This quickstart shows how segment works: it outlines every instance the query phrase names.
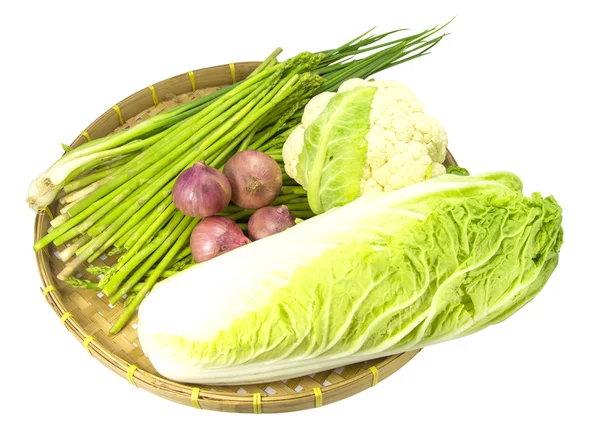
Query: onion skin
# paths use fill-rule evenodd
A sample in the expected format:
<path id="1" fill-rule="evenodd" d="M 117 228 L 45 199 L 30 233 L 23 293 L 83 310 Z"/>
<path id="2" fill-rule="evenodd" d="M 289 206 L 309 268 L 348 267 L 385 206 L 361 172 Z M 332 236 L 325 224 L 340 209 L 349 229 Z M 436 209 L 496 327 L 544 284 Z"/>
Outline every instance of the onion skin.
<path id="1" fill-rule="evenodd" d="M 256 211 L 250 218 L 248 222 L 248 234 L 252 240 L 258 240 L 283 231 L 295 225 L 295 218 L 294 214 L 290 212 L 287 206 L 282 205 L 278 207 L 274 206 L 264 207 Z"/>
<path id="2" fill-rule="evenodd" d="M 229 203 L 231 199 L 232 190 L 228 179 L 217 169 L 207 166 L 202 162 L 197 162 L 191 167 L 181 173 L 177 179 L 172 191 L 173 199 L 174 204 L 179 211 L 188 216 L 204 218 L 215 214 L 223 210 Z"/>
<path id="3" fill-rule="evenodd" d="M 245 236 L 237 224 L 232 220 L 226 217 L 218 216 L 211 216 L 203 219 L 197 224 L 191 234 L 190 243 L 193 258 L 198 263 L 204 262 L 222 254 L 251 242 L 251 240 Z"/>
<path id="4" fill-rule="evenodd" d="M 253 150 L 245 150 L 237 153 L 228 160 L 224 167 L 223 172 L 230 182 L 232 190 L 232 200 L 234 204 L 245 209 L 257 209 L 268 205 L 273 202 L 280 192 L 282 185 L 282 172 L 277 162 L 271 157 L 265 153 Z"/>

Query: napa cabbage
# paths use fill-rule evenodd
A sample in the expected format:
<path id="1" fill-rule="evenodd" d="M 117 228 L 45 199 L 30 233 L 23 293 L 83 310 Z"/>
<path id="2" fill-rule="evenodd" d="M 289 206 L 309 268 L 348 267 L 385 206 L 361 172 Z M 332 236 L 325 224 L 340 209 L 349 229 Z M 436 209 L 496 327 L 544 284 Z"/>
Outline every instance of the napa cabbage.
<path id="1" fill-rule="evenodd" d="M 158 284 L 139 309 L 138 332 L 142 348 L 159 373 L 174 380 L 208 384 L 243 384 L 285 379 L 410 350 L 465 336 L 506 319 L 535 297 L 555 269 L 562 241 L 561 210 L 554 197 L 543 198 L 538 192 L 524 197 L 520 179 L 512 173 L 499 172 L 473 176 L 444 175 L 388 193 L 371 193 L 275 235 L 247 245 L 189 269 Z"/>

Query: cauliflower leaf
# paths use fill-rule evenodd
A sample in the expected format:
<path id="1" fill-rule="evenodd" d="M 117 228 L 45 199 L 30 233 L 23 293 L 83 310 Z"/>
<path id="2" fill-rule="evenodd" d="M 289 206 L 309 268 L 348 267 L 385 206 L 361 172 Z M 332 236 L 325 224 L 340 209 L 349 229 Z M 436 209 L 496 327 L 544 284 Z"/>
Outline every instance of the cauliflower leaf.
<path id="1" fill-rule="evenodd" d="M 345 205 L 361 195 L 360 184 L 368 146 L 365 136 L 370 128 L 370 114 L 372 98 L 377 89 L 373 87 L 362 87 L 338 94 L 330 99 L 324 110 L 306 130 L 304 136 L 304 147 L 300 155 L 297 168 L 300 175 L 308 177 L 308 199 L 311 210 L 317 214 L 324 212 L 334 207 Z"/>

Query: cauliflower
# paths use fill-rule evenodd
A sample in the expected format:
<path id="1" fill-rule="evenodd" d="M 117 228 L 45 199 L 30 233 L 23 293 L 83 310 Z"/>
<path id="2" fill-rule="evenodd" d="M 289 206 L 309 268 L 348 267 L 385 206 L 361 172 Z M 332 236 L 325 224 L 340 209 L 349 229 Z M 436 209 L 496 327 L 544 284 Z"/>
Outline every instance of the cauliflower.
<path id="1" fill-rule="evenodd" d="M 313 171 L 319 173 L 318 192 L 309 193 L 309 202 L 312 208 L 328 209 L 318 199 L 331 207 L 350 201 L 350 197 L 344 197 L 339 194 L 348 190 L 357 196 L 371 192 L 392 191 L 445 173 L 444 161 L 446 156 L 447 136 L 445 129 L 439 121 L 423 113 L 423 105 L 411 90 L 404 85 L 393 81 L 368 81 L 360 79 L 351 79 L 340 85 L 338 93 L 326 92 L 316 96 L 306 105 L 301 124 L 290 134 L 283 147 L 283 158 L 287 174 L 308 190 L 310 177 Z M 356 166 L 360 168 L 357 173 L 353 171 Z"/>
<path id="2" fill-rule="evenodd" d="M 302 119 L 302 126 L 306 128 L 313 122 L 324 109 L 327 105 L 331 98 L 337 94 L 333 92 L 323 92 L 313 97 L 305 107 Z"/>

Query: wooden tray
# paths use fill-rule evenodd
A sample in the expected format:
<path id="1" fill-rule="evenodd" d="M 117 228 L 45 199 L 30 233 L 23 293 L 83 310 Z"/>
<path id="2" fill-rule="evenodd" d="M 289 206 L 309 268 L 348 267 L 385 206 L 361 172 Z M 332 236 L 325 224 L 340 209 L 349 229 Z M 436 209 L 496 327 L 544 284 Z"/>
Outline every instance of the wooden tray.
<path id="1" fill-rule="evenodd" d="M 55 278 L 65 265 L 56 256 L 64 247 L 51 245 L 36 254 L 43 295 L 65 326 L 82 344 L 85 350 L 107 367 L 136 386 L 164 398 L 197 408 L 221 411 L 249 413 L 273 413 L 294 411 L 318 407 L 335 402 L 369 388 L 398 370 L 417 354 L 417 350 L 293 379 L 256 385 L 228 386 L 207 386 L 179 383 L 166 379 L 158 374 L 144 355 L 139 345 L 136 328 L 137 319 L 132 319 L 119 335 L 110 336 L 108 330 L 122 312 L 122 304 L 109 305 L 107 297 L 96 291 L 75 288 Z M 160 82 L 131 95 L 103 114 L 75 139 L 71 146 L 76 147 L 88 141 L 131 126 L 180 103 L 208 94 L 217 88 L 243 79 L 258 66 L 258 62 L 240 62 L 188 72 Z M 46 234 L 51 217 L 59 210 L 56 203 L 49 207 L 50 212 L 42 211 L 36 215 L 34 236 L 35 242 Z M 93 265 L 111 265 L 118 257 L 103 256 Z M 95 276 L 83 271 L 76 276 L 98 281 Z M 453 157 L 448 153 L 447 164 L 455 164 Z"/>

